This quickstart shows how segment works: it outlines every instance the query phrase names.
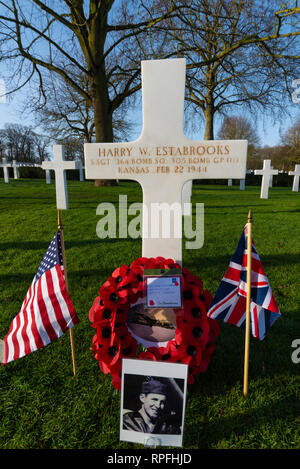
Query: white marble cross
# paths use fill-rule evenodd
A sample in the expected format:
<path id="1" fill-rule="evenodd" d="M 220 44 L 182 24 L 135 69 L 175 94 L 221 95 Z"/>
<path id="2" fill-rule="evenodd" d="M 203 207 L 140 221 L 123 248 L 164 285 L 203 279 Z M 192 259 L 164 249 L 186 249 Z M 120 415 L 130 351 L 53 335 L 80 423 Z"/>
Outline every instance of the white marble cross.
<path id="1" fill-rule="evenodd" d="M 298 165 L 295 165 L 295 170 L 293 171 L 289 171 L 289 173 L 287 173 L 291 176 L 294 176 L 293 183 L 292 191 L 298 192 L 299 188 L 299 184 L 300 170 L 300 164 L 296 164 Z"/>
<path id="2" fill-rule="evenodd" d="M 42 165 L 42 169 L 47 170 L 55 170 L 56 199 L 57 209 L 69 209 L 68 199 L 68 195 L 66 175 L 66 171 L 79 168 L 76 161 L 65 161 L 64 149 L 62 145 L 53 145 L 53 151 L 54 159 L 51 161 L 43 161 Z"/>
<path id="3" fill-rule="evenodd" d="M 51 184 L 51 173 L 50 169 L 45 169 L 46 183 L 47 184 Z M 45 157 L 45 162 L 50 161 L 48 157 Z M 44 169 L 43 166 L 43 162 L 41 168 Z"/>
<path id="4" fill-rule="evenodd" d="M 16 160 L 13 160 L 13 165 L 12 163 L 14 174 L 14 179 L 18 179 L 19 175 L 18 169 L 19 167 L 19 162 L 18 164 Z"/>
<path id="5" fill-rule="evenodd" d="M 277 175 L 279 170 L 275 170 L 271 168 L 271 160 L 264 160 L 263 165 L 263 169 L 261 170 L 255 170 L 254 173 L 256 175 L 263 175 L 262 179 L 261 188 L 260 198 L 267 199 L 268 199 L 268 195 L 271 175 Z"/>
<path id="6" fill-rule="evenodd" d="M 271 174 L 269 182 L 269 187 L 272 188 L 273 186 L 273 176 L 275 175 Z M 272 165 L 269 167 L 272 169 L 274 169 Z"/>
<path id="7" fill-rule="evenodd" d="M 8 168 L 12 167 L 12 164 L 6 160 L 8 159 L 6 158 L 2 158 L 2 162 L 0 163 L 0 167 L 4 168 L 3 169 L 4 177 L 4 181 L 5 183 L 9 183 L 10 181 L 9 174 L 9 170 Z"/>
<path id="8" fill-rule="evenodd" d="M 223 179 L 233 178 L 240 179 L 245 177 L 247 150 L 247 141 L 243 140 L 198 141 L 189 139 L 184 135 L 183 126 L 186 63 L 183 58 L 166 60 L 142 61 L 143 128 L 141 135 L 136 141 L 120 143 L 85 143 L 85 179 L 133 179 L 141 184 L 143 191 L 142 255 L 146 257 L 169 257 L 180 263 L 182 259 L 182 236 L 176 236 L 174 224 L 169 237 L 154 237 L 149 235 L 154 231 L 162 233 L 163 217 L 158 222 L 156 217 L 151 217 L 151 207 L 163 203 L 171 207 L 178 206 L 182 207 L 182 190 L 185 183 L 193 179 Z M 176 227 L 176 232 L 182 233 L 182 216 Z"/>
<path id="9" fill-rule="evenodd" d="M 79 170 L 79 178 L 80 182 L 83 182 L 84 181 L 83 166 L 82 161 L 80 159 L 76 159 L 77 167 Z"/>

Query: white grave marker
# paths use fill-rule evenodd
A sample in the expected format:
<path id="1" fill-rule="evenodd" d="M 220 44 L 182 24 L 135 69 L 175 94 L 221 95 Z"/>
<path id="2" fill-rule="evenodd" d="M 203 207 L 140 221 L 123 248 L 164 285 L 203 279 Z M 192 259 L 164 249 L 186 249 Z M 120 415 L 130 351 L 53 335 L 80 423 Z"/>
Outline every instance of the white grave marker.
<path id="1" fill-rule="evenodd" d="M 300 165 L 298 164 L 296 165 L 295 166 L 295 170 L 293 171 L 289 171 L 288 175 L 294 176 L 293 183 L 292 191 L 298 192 L 299 188 L 299 184 L 300 170 Z"/>
<path id="2" fill-rule="evenodd" d="M 9 170 L 8 168 L 12 167 L 12 164 L 6 160 L 8 159 L 6 158 L 2 158 L 2 162 L 0 163 L 0 167 L 4 168 L 3 169 L 4 177 L 4 181 L 5 183 L 9 183 L 10 182 L 9 175 Z"/>
<path id="3" fill-rule="evenodd" d="M 247 150 L 247 141 L 241 140 L 196 141 L 188 139 L 183 132 L 184 96 L 186 63 L 185 59 L 142 61 L 143 128 L 141 135 L 136 141 L 123 143 L 85 143 L 85 179 L 133 179 L 141 184 L 143 191 L 143 257 L 169 257 L 180 263 L 182 259 L 182 217 L 178 226 L 174 226 L 168 237 L 161 235 L 165 219 L 152 216 L 151 208 L 167 204 L 171 212 L 176 207 L 182 207 L 182 188 L 187 181 L 194 179 L 224 179 L 233 178 L 240 179 L 245 177 Z M 151 234 L 159 232 L 159 237 Z M 181 236 L 175 236 L 176 232 Z"/>
<path id="4" fill-rule="evenodd" d="M 273 186 L 273 174 L 271 174 L 269 183 L 269 187 L 272 188 Z M 274 169 L 272 165 L 270 166 L 272 170 L 273 169 Z"/>
<path id="5" fill-rule="evenodd" d="M 79 170 L 79 178 L 80 182 L 83 182 L 84 181 L 83 166 L 82 161 L 80 159 L 76 159 L 77 167 Z"/>
<path id="6" fill-rule="evenodd" d="M 228 178 L 228 186 L 232 186 L 233 181 L 232 181 L 231 177 L 229 180 Z"/>
<path id="7" fill-rule="evenodd" d="M 254 173 L 256 175 L 262 175 L 261 191 L 260 198 L 267 199 L 268 199 L 268 195 L 270 183 L 270 179 L 271 175 L 277 175 L 279 170 L 275 170 L 271 168 L 271 160 L 264 160 L 263 166 L 263 170 L 255 170 Z"/>
<path id="8" fill-rule="evenodd" d="M 50 169 L 46 169 L 45 171 L 46 179 L 46 184 L 51 184 L 51 173 Z M 46 156 L 44 161 L 47 162 L 45 161 L 50 161 L 48 157 L 47 158 Z M 43 162 L 42 165 L 42 169 L 44 169 L 43 166 Z"/>
<path id="9" fill-rule="evenodd" d="M 56 199 L 57 209 L 69 209 L 68 200 L 68 195 L 66 175 L 67 170 L 77 169 L 77 161 L 66 161 L 64 154 L 64 149 L 62 145 L 53 145 L 53 151 L 54 159 L 51 161 L 44 161 L 42 164 L 42 169 L 47 170 L 55 170 Z"/>
<path id="10" fill-rule="evenodd" d="M 19 164 L 15 161 L 17 160 L 13 160 L 12 166 L 13 168 L 14 175 L 14 179 L 18 179 L 19 175 L 19 170 L 18 172 Z"/>

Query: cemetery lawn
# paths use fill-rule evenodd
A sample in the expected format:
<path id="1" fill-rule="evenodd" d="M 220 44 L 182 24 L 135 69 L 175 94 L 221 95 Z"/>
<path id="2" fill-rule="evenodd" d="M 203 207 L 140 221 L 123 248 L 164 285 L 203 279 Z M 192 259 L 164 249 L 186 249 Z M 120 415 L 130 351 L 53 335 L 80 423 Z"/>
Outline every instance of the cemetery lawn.
<path id="1" fill-rule="evenodd" d="M 253 213 L 253 237 L 265 271 L 282 314 L 281 318 L 271 327 L 264 342 L 251 338 L 250 348 L 249 393 L 247 398 L 243 397 L 243 377 L 244 331 L 234 326 L 220 323 L 221 331 L 208 371 L 196 377 L 196 382 L 188 388 L 183 449 L 300 449 L 300 364 L 292 362 L 292 342 L 300 337 L 300 193 L 293 193 L 290 188 L 273 187 L 269 190 L 269 200 L 260 200 L 260 187 L 246 187 L 246 191 L 240 191 L 238 186 L 214 185 L 194 185 L 192 199 L 194 213 L 196 202 L 205 204 L 205 229 L 204 244 L 201 249 L 185 249 L 183 239 L 183 265 L 203 279 L 204 285 L 214 295 L 233 255 L 247 218 L 249 207 Z M 113 202 L 118 207 L 118 194 L 128 194 L 128 204 L 142 200 L 142 191 L 138 184 L 124 181 L 117 187 L 94 188 L 93 182 L 68 181 L 70 211 L 62 211 L 70 294 L 80 321 L 74 329 L 77 371 L 77 377 L 73 378 L 69 333 L 42 349 L 0 368 L 0 449 L 135 449 L 143 446 L 119 441 L 120 393 L 113 389 L 110 377 L 101 373 L 91 350 L 94 331 L 89 324 L 88 313 L 100 287 L 116 267 L 130 262 L 141 255 L 141 239 L 98 239 L 95 229 L 100 218 L 96 213 L 97 205 L 102 202 Z M 18 312 L 44 254 L 57 228 L 57 218 L 54 183 L 46 185 L 44 180 L 22 179 L 4 185 L 3 178 L 0 182 L 1 244 L 0 271 L 0 339 L 5 336 L 13 319 Z"/>

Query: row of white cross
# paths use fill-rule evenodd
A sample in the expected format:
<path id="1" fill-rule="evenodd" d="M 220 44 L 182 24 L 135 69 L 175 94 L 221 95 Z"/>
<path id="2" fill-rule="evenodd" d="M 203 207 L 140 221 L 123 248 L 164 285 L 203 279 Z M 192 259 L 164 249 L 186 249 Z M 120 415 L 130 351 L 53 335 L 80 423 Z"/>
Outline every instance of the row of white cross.
<path id="1" fill-rule="evenodd" d="M 56 185 L 58 189 L 58 200 L 67 199 L 66 178 L 65 170 L 78 169 L 80 172 L 80 181 L 84 180 L 82 163 L 80 160 L 72 161 L 66 161 L 64 157 L 64 151 L 62 146 L 58 145 L 53 147 L 54 151 L 54 159 L 51 161 L 44 161 L 41 166 L 39 165 L 33 165 L 37 167 L 42 167 L 46 172 L 46 183 L 51 184 L 51 175 L 50 170 L 55 171 L 55 175 Z M 261 198 L 268 198 L 268 190 L 272 185 L 273 176 L 278 175 L 279 171 L 275 169 L 271 165 L 271 160 L 264 160 L 263 167 L 261 170 L 254 170 L 255 175 L 262 175 L 261 194 Z M 22 165 L 13 160 L 12 163 L 8 162 L 7 158 L 3 158 L 2 162 L 0 162 L 0 167 L 2 167 L 4 172 L 4 182 L 9 184 L 9 175 L 8 168 L 13 168 L 14 174 L 14 179 L 18 179 L 18 170 Z M 299 192 L 300 164 L 295 164 L 295 171 L 288 171 L 289 176 L 294 176 L 293 182 L 292 191 Z M 188 181 L 184 186 L 182 196 L 183 200 L 189 200 L 191 195 L 192 187 L 192 181 Z M 245 179 L 240 179 L 240 189 L 245 190 Z M 228 186 L 232 186 L 232 179 L 228 179 Z M 252 174 L 253 171 L 247 170 L 246 174 Z M 66 207 L 67 203 L 62 204 Z M 60 195 L 60 192 L 66 196 Z"/>
<path id="2" fill-rule="evenodd" d="M 24 167 L 40 167 L 45 170 L 46 176 L 46 183 L 49 184 L 51 183 L 51 176 L 50 169 L 56 169 L 51 167 L 47 169 L 47 164 L 50 163 L 50 167 L 53 163 L 56 167 L 57 165 L 56 161 L 45 160 L 42 165 L 38 164 L 24 163 L 19 163 L 15 160 L 12 161 L 12 163 L 10 162 L 4 157 L 0 163 L 0 167 L 3 167 L 4 179 L 5 184 L 10 182 L 9 173 L 9 168 L 13 168 L 14 175 L 14 179 L 19 179 L 19 168 Z M 74 167 L 67 167 L 62 170 L 69 169 L 78 169 L 80 173 L 80 181 L 84 181 L 83 167 L 82 163 L 79 159 L 75 161 L 70 163 L 74 164 Z M 58 154 L 62 153 L 64 152 L 63 148 L 58 150 Z M 65 161 L 64 156 L 62 156 L 64 162 Z"/>

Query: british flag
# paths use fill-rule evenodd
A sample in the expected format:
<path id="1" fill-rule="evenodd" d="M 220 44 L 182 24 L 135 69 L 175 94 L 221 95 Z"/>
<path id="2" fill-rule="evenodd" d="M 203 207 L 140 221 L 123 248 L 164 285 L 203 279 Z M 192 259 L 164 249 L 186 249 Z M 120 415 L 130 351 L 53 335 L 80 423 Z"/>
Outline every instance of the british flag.
<path id="1" fill-rule="evenodd" d="M 207 313 L 208 317 L 230 323 L 240 327 L 245 327 L 246 317 L 247 275 L 247 259 L 248 253 L 247 246 L 248 230 L 246 224 L 236 250 Z M 264 339 L 267 331 L 281 315 L 262 265 L 253 240 L 252 241 L 252 259 L 250 311 L 250 323 L 252 335 L 260 340 Z"/>

